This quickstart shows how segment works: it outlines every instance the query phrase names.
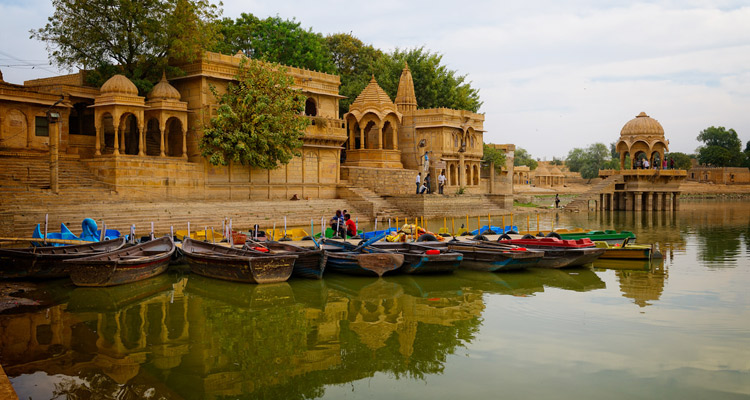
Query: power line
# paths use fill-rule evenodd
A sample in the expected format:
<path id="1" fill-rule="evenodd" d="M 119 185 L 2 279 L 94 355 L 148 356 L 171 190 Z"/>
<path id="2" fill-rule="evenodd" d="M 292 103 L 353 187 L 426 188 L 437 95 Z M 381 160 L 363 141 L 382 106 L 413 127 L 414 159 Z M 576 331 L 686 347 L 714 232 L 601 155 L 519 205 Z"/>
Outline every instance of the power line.
<path id="1" fill-rule="evenodd" d="M 32 67 L 30 68 L 33 69 L 39 68 L 40 69 L 54 74 L 59 73 L 59 71 L 55 71 L 48 68 L 43 67 L 40 65 L 36 65 L 29 63 L 10 54 L 1 50 L 0 51 L 0 55 L 3 55 L 10 58 L 11 59 L 19 62 L 28 67 Z M 21 67 L 16 67 L 19 68 Z"/>

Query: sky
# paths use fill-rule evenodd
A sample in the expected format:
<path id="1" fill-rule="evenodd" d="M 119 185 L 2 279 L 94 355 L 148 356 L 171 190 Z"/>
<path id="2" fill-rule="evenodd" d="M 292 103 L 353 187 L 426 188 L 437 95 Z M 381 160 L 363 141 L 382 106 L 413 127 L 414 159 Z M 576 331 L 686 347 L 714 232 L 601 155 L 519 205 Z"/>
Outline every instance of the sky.
<path id="1" fill-rule="evenodd" d="M 299 21 L 303 27 L 325 34 L 346 32 L 385 51 L 421 47 L 442 54 L 444 64 L 468 78 L 484 103 L 479 112 L 485 114 L 485 142 L 515 144 L 540 159 L 564 158 L 572 148 L 617 141 L 623 125 L 643 111 L 663 125 L 670 150 L 691 153 L 701 144 L 695 138 L 706 127 L 722 126 L 736 130 L 744 146 L 750 139 L 750 0 L 693 0 L 617 1 L 609 0 L 445 1 L 441 0 L 309 1 L 224 0 L 223 17 L 237 18 L 244 11 L 260 17 L 278 16 Z M 53 12 L 51 0 L 0 0 L 0 68 L 6 82 L 21 83 L 25 80 L 65 73 L 48 64 L 46 44 L 29 38 L 29 30 L 42 28 Z"/>

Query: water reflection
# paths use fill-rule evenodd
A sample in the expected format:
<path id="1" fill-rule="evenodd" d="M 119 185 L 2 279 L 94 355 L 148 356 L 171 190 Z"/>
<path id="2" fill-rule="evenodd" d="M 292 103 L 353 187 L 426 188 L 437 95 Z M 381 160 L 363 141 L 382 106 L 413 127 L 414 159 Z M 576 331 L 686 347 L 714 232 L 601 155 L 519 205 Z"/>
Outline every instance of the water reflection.
<path id="1" fill-rule="evenodd" d="M 622 295 L 627 298 L 632 299 L 634 303 L 640 307 L 645 307 L 651 305 L 661 297 L 668 277 L 668 272 L 662 259 L 644 260 L 623 260 L 608 259 L 604 260 L 598 260 L 593 263 L 594 269 L 605 269 L 614 270 L 618 279 Z"/>

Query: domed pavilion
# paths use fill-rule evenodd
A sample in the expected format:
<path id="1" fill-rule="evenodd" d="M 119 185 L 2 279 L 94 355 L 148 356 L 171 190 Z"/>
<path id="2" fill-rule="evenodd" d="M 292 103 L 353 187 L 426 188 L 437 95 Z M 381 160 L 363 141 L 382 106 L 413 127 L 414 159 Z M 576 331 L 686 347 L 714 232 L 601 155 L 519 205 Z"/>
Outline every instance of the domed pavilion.
<path id="1" fill-rule="evenodd" d="M 615 147 L 620 156 L 620 169 L 633 169 L 634 160 L 641 158 L 647 158 L 651 166 L 660 167 L 665 153 L 668 149 L 669 141 L 665 139 L 663 126 L 656 120 L 650 117 L 643 111 L 633 119 L 627 122 L 623 127 L 620 133 L 620 139 Z M 628 155 L 630 155 L 630 163 L 626 167 L 625 162 Z"/>

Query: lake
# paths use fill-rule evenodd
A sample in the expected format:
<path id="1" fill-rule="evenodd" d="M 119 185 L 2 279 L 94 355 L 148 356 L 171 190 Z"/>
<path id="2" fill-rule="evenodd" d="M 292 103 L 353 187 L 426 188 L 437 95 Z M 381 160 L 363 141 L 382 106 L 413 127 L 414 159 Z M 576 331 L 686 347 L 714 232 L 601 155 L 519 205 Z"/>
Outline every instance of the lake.
<path id="1" fill-rule="evenodd" d="M 639 243 L 658 243 L 665 259 L 657 262 L 597 262 L 590 268 L 554 270 L 535 269 L 516 273 L 485 273 L 461 270 L 451 275 L 418 277 L 398 275 L 381 279 L 359 278 L 330 274 L 320 281 L 294 279 L 284 284 L 246 285 L 208 279 L 178 270 L 140 283 L 110 288 L 76 288 L 67 280 L 45 283 L 29 295 L 46 305 L 41 309 L 26 312 L 18 309 L 0 315 L 0 361 L 21 399 L 412 399 L 492 398 L 617 399 L 727 399 L 750 398 L 750 202 L 683 201 L 678 212 L 559 214 L 553 218 L 555 227 L 584 227 L 635 231 Z"/>

